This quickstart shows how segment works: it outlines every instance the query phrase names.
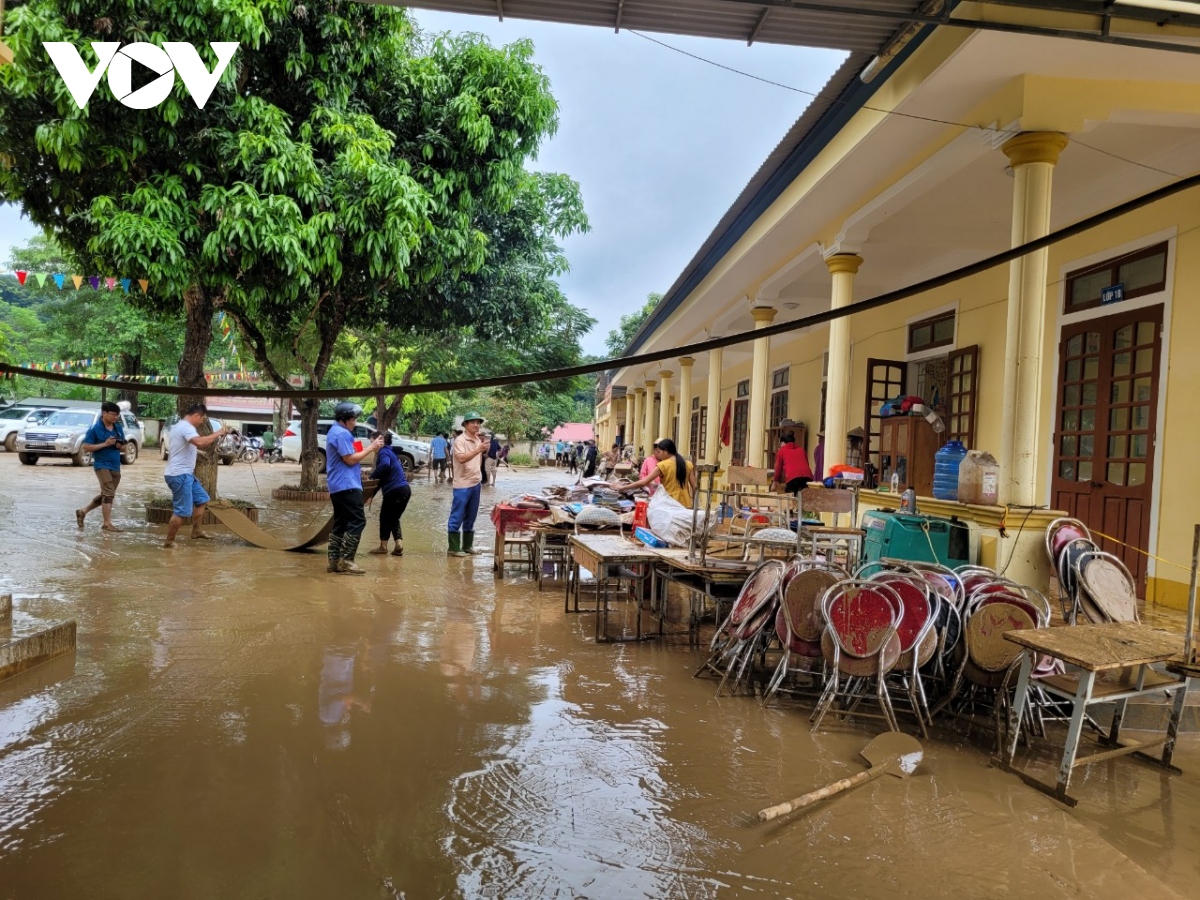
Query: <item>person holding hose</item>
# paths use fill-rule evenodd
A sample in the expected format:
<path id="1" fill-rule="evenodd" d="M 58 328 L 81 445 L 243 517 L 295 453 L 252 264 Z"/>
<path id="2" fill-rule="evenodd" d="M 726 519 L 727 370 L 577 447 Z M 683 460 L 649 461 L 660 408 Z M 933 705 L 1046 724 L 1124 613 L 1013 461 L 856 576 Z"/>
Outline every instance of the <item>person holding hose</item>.
<path id="1" fill-rule="evenodd" d="M 379 482 L 379 490 L 382 495 L 382 507 L 380 511 L 380 545 L 368 552 L 373 555 L 384 555 L 388 553 L 389 538 L 395 540 L 392 556 L 403 556 L 403 542 L 401 518 L 411 498 L 411 488 L 407 481 L 403 466 L 392 447 L 393 435 L 389 432 L 381 434 L 377 432 L 372 435 L 373 440 L 382 437 L 383 445 L 377 455 L 375 466 L 371 476 Z"/>
<path id="2" fill-rule="evenodd" d="M 365 570 L 355 564 L 354 559 L 366 522 L 363 499 L 361 463 L 364 458 L 383 447 L 383 438 L 377 438 L 361 451 L 355 448 L 354 429 L 362 410 L 355 403 L 341 402 L 335 408 L 335 423 L 328 431 L 326 449 L 327 485 L 333 509 L 333 527 L 328 546 L 328 572 L 332 574 L 365 575 Z"/>

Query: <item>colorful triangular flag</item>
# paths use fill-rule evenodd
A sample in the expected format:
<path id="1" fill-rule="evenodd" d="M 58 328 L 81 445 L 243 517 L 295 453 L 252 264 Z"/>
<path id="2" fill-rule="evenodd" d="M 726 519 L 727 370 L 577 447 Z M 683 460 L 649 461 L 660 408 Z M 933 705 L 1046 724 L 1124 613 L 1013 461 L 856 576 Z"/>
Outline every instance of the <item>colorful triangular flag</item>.
<path id="1" fill-rule="evenodd" d="M 105 280 L 106 290 L 113 290 L 117 282 L 117 277 L 107 277 L 103 280 Z"/>
<path id="2" fill-rule="evenodd" d="M 72 275 L 71 277 L 75 287 L 77 290 L 80 289 L 83 281 L 83 276 L 77 275 Z"/>
<path id="3" fill-rule="evenodd" d="M 124 291 L 128 295 L 132 281 L 130 278 L 126 277 L 120 279 L 120 283 Z"/>
<path id="4" fill-rule="evenodd" d="M 25 285 L 28 273 L 26 271 L 22 271 L 18 270 L 16 273 L 16 276 L 19 282 L 22 286 Z"/>
<path id="5" fill-rule="evenodd" d="M 148 293 L 148 280 L 143 279 L 139 279 L 138 282 L 142 290 L 143 294 Z"/>
<path id="6" fill-rule="evenodd" d="M 38 273 L 35 275 L 39 288 L 44 286 L 47 278 L 47 274 L 43 273 Z"/>
<path id="7" fill-rule="evenodd" d="M 94 290 L 99 288 L 100 280 L 100 276 L 88 276 L 88 282 Z"/>
<path id="8" fill-rule="evenodd" d="M 59 290 L 62 290 L 65 280 L 65 275 L 61 273 L 57 273 L 52 276 Z"/>

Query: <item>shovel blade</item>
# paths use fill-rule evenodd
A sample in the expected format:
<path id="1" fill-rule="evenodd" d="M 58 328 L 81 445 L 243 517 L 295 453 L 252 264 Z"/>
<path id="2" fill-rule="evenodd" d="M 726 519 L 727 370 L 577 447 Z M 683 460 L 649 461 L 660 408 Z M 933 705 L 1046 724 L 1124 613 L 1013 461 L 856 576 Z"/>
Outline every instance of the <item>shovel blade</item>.
<path id="1" fill-rule="evenodd" d="M 919 741 L 910 735 L 900 732 L 886 732 L 876 737 L 861 751 L 861 755 L 872 768 L 885 766 L 889 774 L 899 777 L 905 777 L 913 772 L 923 759 L 923 748 Z"/>

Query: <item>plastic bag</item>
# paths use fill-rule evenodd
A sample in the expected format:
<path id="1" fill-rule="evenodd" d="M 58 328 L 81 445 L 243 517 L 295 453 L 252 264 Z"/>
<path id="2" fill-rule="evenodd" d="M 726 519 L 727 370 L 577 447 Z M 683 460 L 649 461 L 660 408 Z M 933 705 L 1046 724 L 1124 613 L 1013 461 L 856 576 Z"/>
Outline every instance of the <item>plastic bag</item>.
<path id="1" fill-rule="evenodd" d="M 686 546 L 693 532 L 693 511 L 672 498 L 665 490 L 658 490 L 650 499 L 647 509 L 647 523 L 650 530 L 662 539 L 675 546 Z M 704 529 L 705 516 L 703 511 L 697 511 L 696 516 L 697 529 Z"/>

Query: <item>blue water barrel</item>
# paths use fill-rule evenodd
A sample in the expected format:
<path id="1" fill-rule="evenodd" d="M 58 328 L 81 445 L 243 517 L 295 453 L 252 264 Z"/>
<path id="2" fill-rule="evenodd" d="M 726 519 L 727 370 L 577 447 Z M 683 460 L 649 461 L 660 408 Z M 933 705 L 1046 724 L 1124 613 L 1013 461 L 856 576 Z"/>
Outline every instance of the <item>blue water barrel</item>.
<path id="1" fill-rule="evenodd" d="M 967 450 L 960 441 L 950 440 L 938 450 L 935 456 L 935 465 L 932 490 L 934 498 L 942 500 L 956 500 L 958 495 L 958 478 L 959 466 L 966 456 Z"/>

